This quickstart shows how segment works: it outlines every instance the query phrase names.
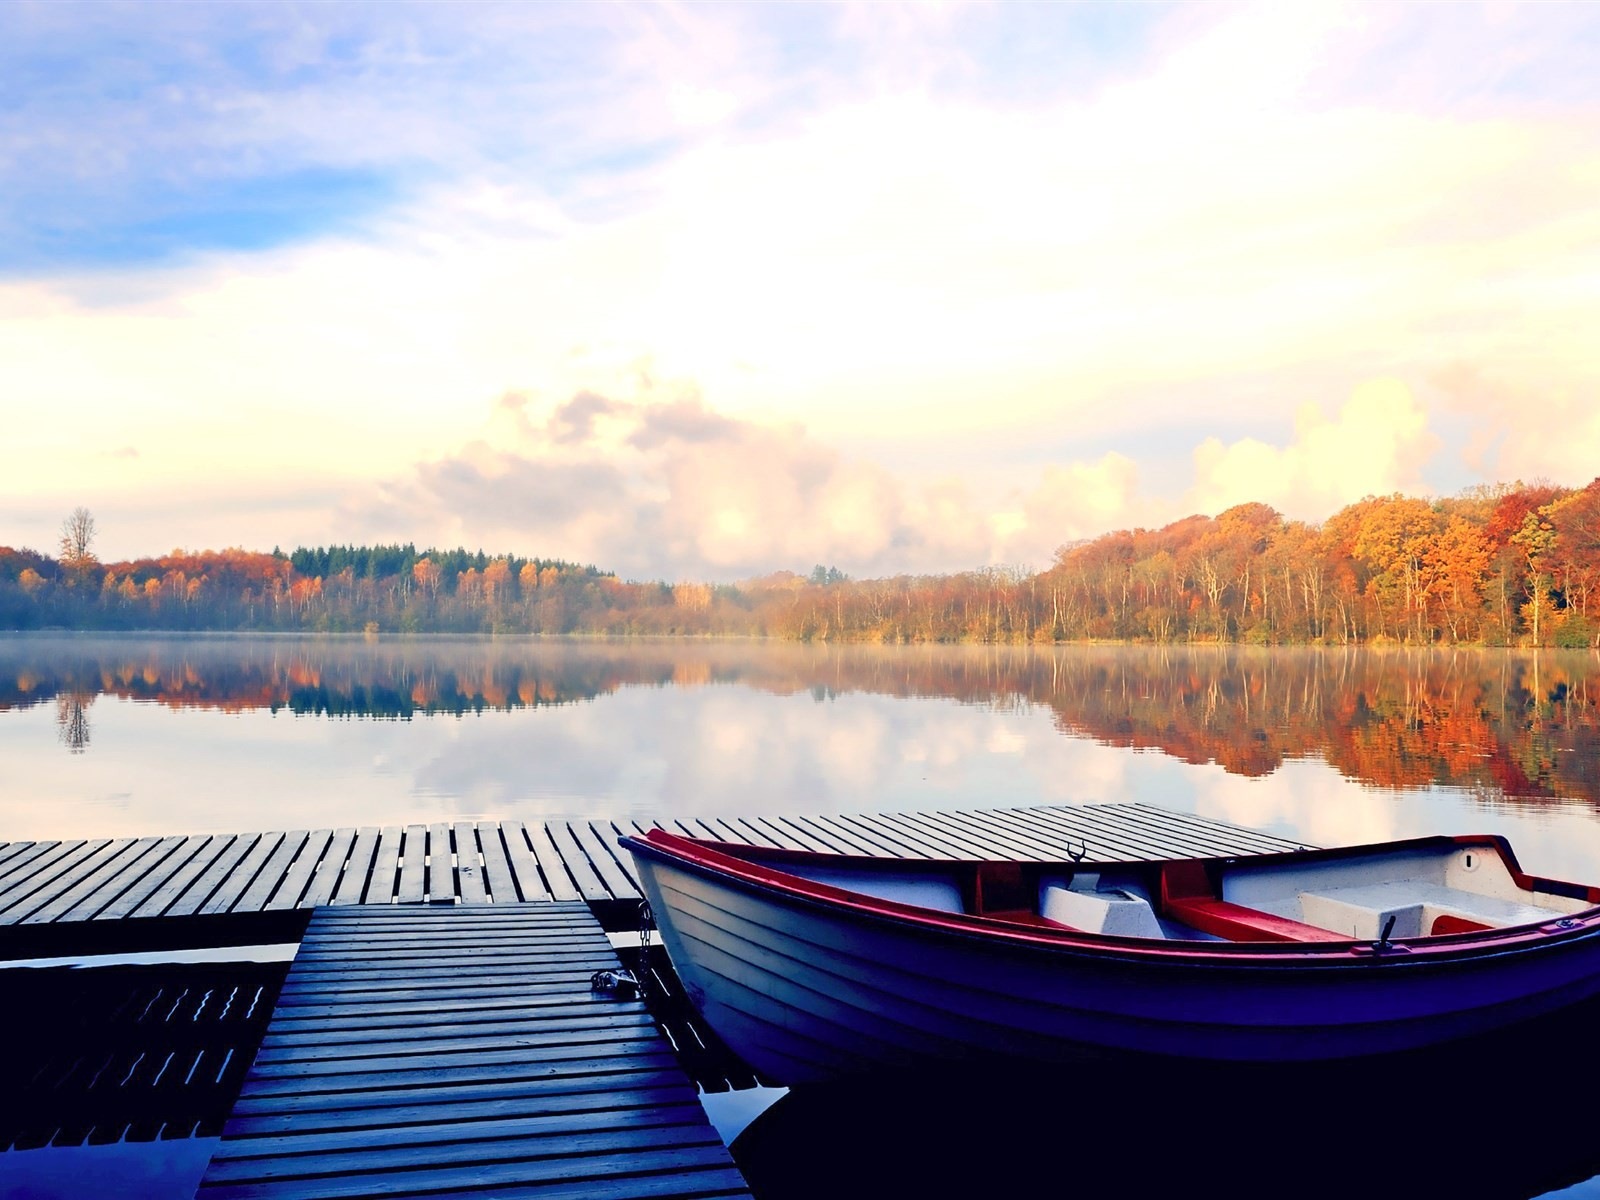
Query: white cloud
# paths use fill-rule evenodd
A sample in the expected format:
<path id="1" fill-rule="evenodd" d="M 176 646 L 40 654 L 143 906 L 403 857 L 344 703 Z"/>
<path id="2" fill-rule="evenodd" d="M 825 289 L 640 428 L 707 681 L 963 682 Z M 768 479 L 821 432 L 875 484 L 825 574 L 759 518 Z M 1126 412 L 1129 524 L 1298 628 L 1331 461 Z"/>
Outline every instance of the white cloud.
<path id="1" fill-rule="evenodd" d="M 985 561 L 989 553 L 984 517 L 946 489 L 918 486 L 866 461 L 851 459 L 795 426 L 767 425 L 727 416 L 706 407 L 692 390 L 649 381 L 607 395 L 585 390 L 558 404 L 541 404 L 519 395 L 498 404 L 489 436 L 426 463 L 388 485 L 377 502 L 355 502 L 348 519 L 386 537 L 423 529 L 444 542 L 474 532 L 474 541 L 594 562 L 632 576 L 736 578 L 783 567 L 803 570 L 816 561 L 840 564 L 855 572 L 958 568 Z"/>
<path id="2" fill-rule="evenodd" d="M 1427 414 L 1403 382 L 1381 378 L 1360 385 L 1331 420 L 1314 401 L 1304 404 L 1296 415 L 1294 441 L 1281 448 L 1250 437 L 1227 444 L 1210 437 L 1194 450 L 1195 483 L 1189 494 L 1190 509 L 1213 514 L 1236 504 L 1259 500 L 1288 516 L 1318 522 L 1347 504 L 1368 495 L 1422 491 L 1421 469 L 1438 441 L 1428 430 Z"/>
<path id="3" fill-rule="evenodd" d="M 1160 499 L 1145 492 L 1136 462 L 1120 454 L 1054 464 L 1021 478 L 1008 496 L 987 494 L 954 481 L 895 471 L 851 455 L 800 427 L 735 417 L 706 406 L 694 388 L 635 372 L 604 393 L 586 389 L 557 404 L 510 394 L 496 405 L 485 437 L 423 464 L 346 508 L 345 523 L 371 537 L 458 541 L 594 562 L 630 577 L 731 579 L 825 562 L 857 575 L 963 570 L 994 563 L 1042 568 L 1061 544 L 1136 525 L 1159 525 L 1196 510 L 1214 512 L 1249 499 L 1316 520 L 1361 496 L 1411 485 L 1431 443 L 1425 414 L 1402 385 L 1381 379 L 1358 388 L 1332 421 L 1308 404 L 1290 446 L 1209 440 L 1194 450 L 1195 482 L 1181 498 Z"/>
<path id="4" fill-rule="evenodd" d="M 1506 380 L 1464 364 L 1454 364 L 1435 375 L 1432 381 L 1448 410 L 1469 420 L 1473 433 L 1465 452 L 1470 466 L 1488 479 L 1533 481 L 1542 477 L 1579 487 L 1600 473 L 1600 388 L 1593 379 L 1550 380 L 1546 363 L 1535 369 L 1545 378 Z"/>
<path id="5" fill-rule="evenodd" d="M 583 179 L 499 161 L 485 148 L 512 118 L 475 92 L 466 120 L 485 122 L 471 153 L 444 154 L 436 183 L 364 233 L 256 255 L 227 254 L 161 271 L 114 271 L 0 284 L 0 394 L 11 452 L 0 504 L 137 509 L 174 484 L 203 499 L 296 486 L 371 488 L 473 437 L 482 398 L 510 391 L 561 397 L 629 372 L 696 381 L 724 417 L 748 423 L 743 442 L 656 454 L 641 494 L 661 508 L 655 534 L 710 570 L 749 561 L 760 551 L 909 569 L 941 560 L 1040 559 L 1062 540 L 1164 515 L 1137 498 L 1155 476 L 1148 443 L 1223 421 L 1238 434 L 1202 447 L 1190 507 L 1210 509 L 1253 498 L 1314 519 L 1361 493 L 1416 486 L 1428 442 L 1417 400 L 1301 413 L 1291 444 L 1274 444 L 1296 400 L 1326 394 L 1327 379 L 1390 375 L 1419 390 L 1449 362 L 1517 382 L 1515 401 L 1459 401 L 1485 448 L 1482 470 L 1585 478 L 1600 449 L 1590 346 L 1600 265 L 1600 150 L 1590 109 L 1459 116 L 1437 105 L 1387 111 L 1317 88 L 1351 46 L 1383 45 L 1388 25 L 1368 10 L 1319 9 L 1312 20 L 1251 6 L 1216 20 L 1182 17 L 1145 68 L 1090 93 L 1046 90 L 1001 100 L 937 82 L 961 63 L 960 18 L 911 14 L 925 56 L 885 88 L 785 71 L 771 38 L 689 8 L 634 12 L 602 78 L 616 93 L 587 133 L 579 109 L 538 114 L 566 152 L 616 150 L 631 116 L 648 113 L 661 150 Z M 475 61 L 466 48 L 392 122 L 399 152 L 432 155 L 452 127 L 433 101 Z M 950 462 L 981 437 L 988 462 L 964 462 L 962 479 L 901 477 L 852 449 L 913 438 Z M 253 144 L 302 135 L 311 121 L 298 94 L 258 119 Z M 388 98 L 402 92 L 408 40 L 398 32 L 373 42 Z M 586 497 L 583 540 L 603 550 L 622 536 L 602 494 Z M 485 544 L 508 531 L 491 510 L 469 504 L 452 529 Z M 264 541 L 352 537 L 330 514 Z M 330 119 L 330 145 L 345 145 L 371 100 Z M 886 55 L 880 17 L 856 13 L 857 38 Z M 497 26 L 516 21 L 500 9 L 460 45 L 481 48 Z M 216 521 L 199 540 L 224 545 L 247 534 Z M 515 463 L 488 458 L 480 473 L 517 478 Z M 1515 40 L 1521 62 L 1540 55 L 1524 28 Z M 693 46 L 692 69 L 676 69 L 669 49 Z M 411 15 L 426 51 L 433 16 Z M 1267 378 L 1283 400 L 1237 383 Z M 986 495 L 1003 468 L 1011 498 Z M 128 554 L 172 540 L 152 530 Z"/>

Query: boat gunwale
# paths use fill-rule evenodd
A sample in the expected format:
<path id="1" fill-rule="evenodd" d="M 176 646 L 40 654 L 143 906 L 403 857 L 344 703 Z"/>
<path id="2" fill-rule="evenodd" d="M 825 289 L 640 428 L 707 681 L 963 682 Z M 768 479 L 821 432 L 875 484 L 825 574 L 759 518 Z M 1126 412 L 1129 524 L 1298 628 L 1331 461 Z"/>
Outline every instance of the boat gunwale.
<path id="1" fill-rule="evenodd" d="M 828 910 L 915 928 L 920 932 L 1011 946 L 1018 950 L 1048 950 L 1116 960 L 1177 961 L 1189 966 L 1349 967 L 1382 964 L 1396 967 L 1480 961 L 1508 954 L 1541 951 L 1600 936 L 1600 903 L 1571 914 L 1552 911 L 1548 920 L 1489 929 L 1376 942 L 1371 939 L 1344 939 L 1321 942 L 1252 942 L 1165 940 L 1093 933 L 1069 928 L 1025 925 L 998 917 L 943 911 L 874 896 L 805 878 L 770 864 L 820 862 L 836 867 L 915 874 L 1019 860 L 955 859 L 899 859 L 750 846 L 680 836 L 655 827 L 643 838 L 624 836 L 619 845 L 702 876 Z M 1507 840 L 1498 834 L 1436 836 L 1342 848 L 1177 859 L 1084 863 L 1043 861 L 1027 865 L 1068 872 L 1150 867 L 1169 863 L 1197 863 L 1231 868 L 1244 860 L 1252 866 L 1358 857 L 1362 854 L 1483 845 L 1497 850 L 1519 887 L 1594 901 L 1600 896 L 1595 888 L 1527 875 L 1520 868 Z"/>

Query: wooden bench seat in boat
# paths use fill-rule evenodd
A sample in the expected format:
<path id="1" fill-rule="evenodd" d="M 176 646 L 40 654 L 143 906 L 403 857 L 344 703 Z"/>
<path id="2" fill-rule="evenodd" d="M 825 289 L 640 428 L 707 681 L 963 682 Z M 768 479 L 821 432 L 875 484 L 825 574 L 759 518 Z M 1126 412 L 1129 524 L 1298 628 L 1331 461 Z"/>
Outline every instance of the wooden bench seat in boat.
<path id="1" fill-rule="evenodd" d="M 1196 862 L 1179 862 L 1166 865 L 1161 874 L 1161 904 L 1164 916 L 1203 933 L 1237 942 L 1316 942 L 1348 940 L 1348 936 L 1290 917 L 1230 902 L 1219 897 L 1215 885 L 1203 864 Z"/>
<path id="2" fill-rule="evenodd" d="M 1184 897 L 1167 900 L 1166 909 L 1168 917 L 1203 932 L 1235 942 L 1320 942 L 1349 940 L 1349 936 L 1315 925 L 1218 899 L 1202 897 Z"/>
<path id="3" fill-rule="evenodd" d="M 1398 880 L 1300 892 L 1300 913 L 1305 922 L 1335 931 L 1347 938 L 1376 939 L 1391 916 L 1396 919 L 1390 936 L 1397 938 L 1470 931 L 1543 922 L 1562 914 L 1532 905 L 1437 884 L 1406 880 Z"/>

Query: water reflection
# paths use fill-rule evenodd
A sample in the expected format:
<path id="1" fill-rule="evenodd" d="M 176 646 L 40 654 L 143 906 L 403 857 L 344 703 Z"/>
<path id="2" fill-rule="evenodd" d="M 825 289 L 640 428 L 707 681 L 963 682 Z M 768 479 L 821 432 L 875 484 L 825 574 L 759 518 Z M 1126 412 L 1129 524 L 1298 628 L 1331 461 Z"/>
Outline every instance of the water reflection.
<path id="1" fill-rule="evenodd" d="M 1510 1035 L 1381 1064 L 1347 1062 L 1314 1068 L 1082 1065 L 1045 1072 L 979 1072 L 793 1089 L 752 1122 L 733 1144 L 733 1152 L 759 1200 L 922 1198 L 1003 1195 L 1333 1197 L 1519 1200 L 1589 1180 L 1600 1168 L 1600 1148 L 1585 1127 L 1600 1010 L 1591 1005 L 1584 1012 Z"/>
<path id="2" fill-rule="evenodd" d="M 677 816 L 940 808 L 1136 799 L 1232 820 L 1323 844 L 1442 832 L 1510 832 L 1531 868 L 1589 879 L 1600 872 L 1600 659 L 1594 653 L 1087 647 L 845 647 L 730 641 L 561 641 L 25 636 L 0 639 L 0 838 L 210 832 L 484 818 Z"/>
<path id="3" fill-rule="evenodd" d="M 94 694 L 81 691 L 60 692 L 56 697 L 56 722 L 58 730 L 58 738 L 71 754 L 81 754 L 86 750 L 91 740 L 91 730 L 87 710 L 94 700 Z"/>
<path id="4" fill-rule="evenodd" d="M 15 638 L 0 641 L 0 712 L 55 701 L 61 742 L 76 754 L 89 746 L 88 706 L 99 693 L 178 709 L 397 719 L 569 705 L 635 688 L 680 690 L 735 685 L 780 696 L 806 693 L 819 702 L 857 692 L 902 698 L 943 698 L 998 707 L 1023 704 L 1048 707 L 1062 731 L 1109 745 L 1159 751 L 1189 763 L 1213 762 L 1242 777 L 1265 776 L 1295 759 L 1321 757 L 1347 777 L 1382 787 L 1418 787 L 1440 782 L 1473 787 L 1489 798 L 1531 802 L 1578 797 L 1600 805 L 1600 657 L 1592 652 L 1313 650 L 1105 647 L 933 647 L 893 648 L 678 641 L 589 643 L 467 640 L 384 643 L 252 639 L 160 640 Z"/>

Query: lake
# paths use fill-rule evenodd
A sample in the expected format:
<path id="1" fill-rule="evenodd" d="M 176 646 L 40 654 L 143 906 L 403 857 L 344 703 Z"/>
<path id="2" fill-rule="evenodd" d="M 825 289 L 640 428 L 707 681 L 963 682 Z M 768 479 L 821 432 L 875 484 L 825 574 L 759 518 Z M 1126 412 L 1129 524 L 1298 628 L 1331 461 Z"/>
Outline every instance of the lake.
<path id="1" fill-rule="evenodd" d="M 18 839 L 212 832 L 501 818 L 690 816 L 900 810 L 1136 800 L 1249 825 L 1320 845 L 1469 830 L 1507 833 L 1529 869 L 1588 880 L 1600 874 L 1600 656 L 1584 652 L 1109 647 L 837 646 L 733 641 L 349 640 L 253 637 L 143 638 L 44 635 L 0 639 L 0 837 Z"/>
<path id="2" fill-rule="evenodd" d="M 868 647 L 725 641 L 584 641 L 28 635 L 0 638 L 0 840 L 240 831 L 481 819 L 630 818 L 944 809 L 1135 800 L 1239 823 L 1315 844 L 1349 843 L 1437 833 L 1504 832 L 1529 870 L 1560 877 L 1600 880 L 1600 657 L 1592 653 L 1180 647 Z M 1038 1116 L 1018 1123 L 998 1109 L 976 1128 L 954 1118 L 971 1087 L 822 1097 L 797 1092 L 757 1117 L 769 1097 L 740 1092 L 706 1101 L 726 1136 L 754 1117 L 741 1159 L 771 1198 L 823 1185 L 834 1195 L 941 1194 L 957 1168 L 990 1173 L 997 1145 L 1035 1172 L 1027 1149 L 1046 1142 Z M 1451 1195 L 1532 1195 L 1571 1183 L 1571 1196 L 1600 1194 L 1585 1140 L 1576 1157 L 1529 1151 L 1479 1190 L 1453 1180 Z M 68 1195 L 90 1175 L 127 1181 L 128 1165 L 81 1150 L 27 1153 L 40 1195 Z M 185 1194 L 205 1162 L 140 1158 L 155 1182 L 128 1195 Z M 1543 1086 L 1554 1096 L 1578 1053 L 1588 1062 L 1591 1038 L 1563 1044 Z M 1235 1175 L 1234 1195 L 1277 1194 L 1278 1168 Z M 1140 1102 L 1120 1080 L 1081 1085 L 1113 1099 L 1098 1114 Z M 944 1153 L 932 1174 L 917 1171 L 932 1129 Z M 1036 1177 L 1055 1181 L 1076 1167 L 1052 1154 Z M 1382 1114 L 1364 1112 L 1353 1124 L 1380 1137 Z M 1108 1144 L 1123 1136 L 1114 1121 L 1091 1135 Z M 1258 1085 L 1245 1080 L 1236 1100 L 1254 1107 Z M 1447 1119 L 1429 1136 L 1450 1139 L 1456 1127 Z M 54 1171 L 61 1191 L 36 1182 Z M 160 1171 L 189 1180 L 174 1190 Z"/>

